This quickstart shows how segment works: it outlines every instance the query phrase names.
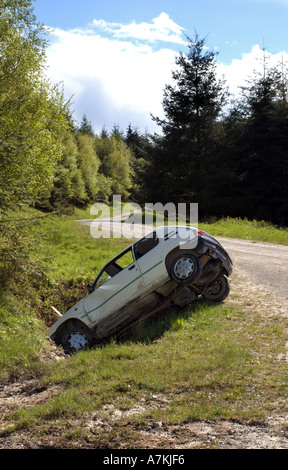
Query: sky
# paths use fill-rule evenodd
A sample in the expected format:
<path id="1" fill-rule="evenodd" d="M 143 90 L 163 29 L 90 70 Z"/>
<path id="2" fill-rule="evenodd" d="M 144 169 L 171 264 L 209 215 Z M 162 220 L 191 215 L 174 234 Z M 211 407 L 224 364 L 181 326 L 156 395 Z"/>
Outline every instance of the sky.
<path id="1" fill-rule="evenodd" d="M 265 58 L 271 65 L 288 60 L 288 0 L 148 0 L 142 1 L 134 0 L 35 0 L 34 11 L 38 20 L 49 28 L 47 55 L 47 74 L 53 83 L 62 83 L 66 99 L 71 99 L 71 110 L 74 118 L 79 125 L 85 114 L 96 133 L 100 133 L 104 128 L 109 131 L 115 126 L 125 132 L 130 125 L 142 132 L 161 132 L 150 116 L 163 117 L 162 99 L 165 85 L 173 82 L 172 72 L 175 68 L 175 59 L 179 51 L 187 53 L 187 38 L 193 38 L 195 33 L 206 40 L 205 47 L 218 53 L 217 58 L 217 72 L 220 78 L 225 77 L 231 93 L 237 96 L 240 86 L 260 66 L 265 52 Z"/>

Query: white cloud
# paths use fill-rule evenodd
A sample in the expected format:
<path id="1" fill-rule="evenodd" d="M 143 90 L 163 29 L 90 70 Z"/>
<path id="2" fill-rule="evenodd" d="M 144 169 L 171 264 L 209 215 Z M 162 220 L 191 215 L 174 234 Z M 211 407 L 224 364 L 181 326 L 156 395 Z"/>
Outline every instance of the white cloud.
<path id="1" fill-rule="evenodd" d="M 52 42 L 47 51 L 48 74 L 54 82 L 64 82 L 65 97 L 74 96 L 72 107 L 75 111 L 75 118 L 80 121 L 84 113 L 93 124 L 97 133 L 104 126 L 108 129 L 118 124 L 124 131 L 130 123 L 142 129 L 152 127 L 150 113 L 157 116 L 162 116 L 162 98 L 164 86 L 171 78 L 171 71 L 175 64 L 175 51 L 167 47 L 155 48 L 147 40 L 134 42 L 116 37 L 106 37 L 90 29 L 64 31 L 56 28 L 52 33 Z M 156 38 L 157 26 L 164 41 L 165 27 L 170 24 L 168 15 L 161 14 L 151 25 L 151 37 Z M 139 38 L 149 33 L 149 27 L 141 23 L 137 33 Z M 178 30 L 175 23 L 171 21 L 169 32 Z M 107 24 L 101 23 L 102 30 L 111 28 L 111 23 Z M 136 30 L 132 29 L 133 23 L 128 36 L 136 35 Z M 121 28 L 117 25 L 117 37 Z M 124 28 L 129 29 L 127 24 Z"/>
<path id="2" fill-rule="evenodd" d="M 164 86 L 172 81 L 172 71 L 175 67 L 175 50 L 162 41 L 176 37 L 180 44 L 183 29 L 171 20 L 167 14 L 162 13 L 150 23 L 124 25 L 96 20 L 86 28 L 66 31 L 55 29 L 51 36 L 52 40 L 47 52 L 48 74 L 52 81 L 64 83 L 65 96 L 69 98 L 74 95 L 72 107 L 75 111 L 74 118 L 80 122 L 85 113 L 93 125 L 96 132 L 100 132 L 104 125 L 109 131 L 115 124 L 125 131 L 130 123 L 143 131 L 147 128 L 151 132 L 160 130 L 152 120 L 150 114 L 163 118 L 162 103 Z M 256 44 L 240 59 L 235 59 L 229 64 L 218 63 L 219 76 L 225 75 L 231 92 L 237 94 L 239 85 L 243 85 L 247 77 L 253 75 L 253 70 L 262 67 L 263 50 Z M 266 58 L 271 65 L 282 60 L 282 53 L 274 55 L 266 53 Z M 284 60 L 288 60 L 288 54 L 283 53 Z"/>
<path id="3" fill-rule="evenodd" d="M 143 22 L 139 23 L 133 22 L 129 24 L 125 25 L 118 23 L 110 23 L 103 20 L 94 20 L 92 24 L 96 29 L 113 34 L 115 38 L 123 39 L 127 38 L 139 40 L 144 40 L 150 42 L 157 41 L 161 41 L 180 44 L 185 44 L 183 37 L 183 33 L 184 29 L 178 25 L 171 19 L 167 13 L 162 12 L 159 16 L 153 19 L 151 23 Z"/>
<path id="4" fill-rule="evenodd" d="M 241 59 L 233 59 L 229 65 L 220 62 L 218 65 L 218 74 L 225 77 L 231 93 L 237 97 L 240 92 L 240 86 L 245 86 L 249 78 L 253 77 L 254 71 L 260 73 L 264 73 L 264 58 L 265 60 L 265 66 L 270 68 L 278 65 L 282 63 L 288 63 L 288 53 L 284 52 L 280 52 L 277 54 L 272 54 L 266 51 L 264 52 L 262 48 L 257 44 L 251 48 L 251 51 L 242 55 Z"/>

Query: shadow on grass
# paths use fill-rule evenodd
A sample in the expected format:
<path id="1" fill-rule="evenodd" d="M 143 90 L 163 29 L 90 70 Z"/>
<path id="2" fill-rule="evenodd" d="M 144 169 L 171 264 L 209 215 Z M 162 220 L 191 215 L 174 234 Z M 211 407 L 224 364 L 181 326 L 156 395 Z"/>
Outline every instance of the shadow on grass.
<path id="1" fill-rule="evenodd" d="M 135 343 L 143 343 L 148 344 L 159 339 L 167 332 L 172 330 L 176 331 L 182 327 L 184 321 L 186 321 L 198 310 L 216 307 L 222 303 L 220 302 L 213 302 L 200 298 L 184 308 L 180 308 L 175 306 L 171 306 L 160 312 L 148 318 L 144 318 L 139 321 L 137 325 L 133 326 L 123 335 L 113 339 L 120 344 L 127 342 L 127 341 Z"/>

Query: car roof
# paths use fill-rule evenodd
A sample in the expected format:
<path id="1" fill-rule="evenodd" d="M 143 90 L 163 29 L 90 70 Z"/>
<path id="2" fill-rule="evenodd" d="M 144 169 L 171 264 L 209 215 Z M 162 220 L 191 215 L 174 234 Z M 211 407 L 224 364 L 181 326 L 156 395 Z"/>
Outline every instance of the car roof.
<path id="1" fill-rule="evenodd" d="M 176 232 L 188 231 L 192 231 L 197 230 L 194 226 L 184 225 L 167 225 L 165 226 L 160 226 L 155 228 L 154 230 L 157 234 L 158 236 L 162 236 L 164 237 L 171 233 Z M 146 235 L 147 236 L 150 234 Z"/>

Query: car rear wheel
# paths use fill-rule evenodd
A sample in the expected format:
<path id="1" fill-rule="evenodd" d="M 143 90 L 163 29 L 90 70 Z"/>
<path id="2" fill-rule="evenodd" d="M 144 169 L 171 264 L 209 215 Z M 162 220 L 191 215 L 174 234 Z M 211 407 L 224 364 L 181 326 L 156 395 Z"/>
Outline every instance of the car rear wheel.
<path id="1" fill-rule="evenodd" d="M 220 276 L 219 276 L 214 280 L 208 284 L 203 288 L 202 295 L 205 299 L 214 301 L 219 302 L 223 301 L 228 295 L 230 290 L 229 282 L 227 278 L 223 275 L 222 275 Z"/>
<path id="2" fill-rule="evenodd" d="M 194 282 L 199 278 L 201 274 L 202 268 L 201 264 L 198 258 L 188 253 L 183 253 L 175 258 L 172 262 L 170 268 L 170 275 L 172 279 L 178 283 L 183 283 L 188 284 Z"/>
<path id="3" fill-rule="evenodd" d="M 80 350 L 84 350 L 90 348 L 93 343 L 93 338 L 89 330 L 85 328 L 78 324 L 72 324 L 68 325 L 62 337 L 62 344 L 64 348 L 67 352 L 76 352 Z"/>

